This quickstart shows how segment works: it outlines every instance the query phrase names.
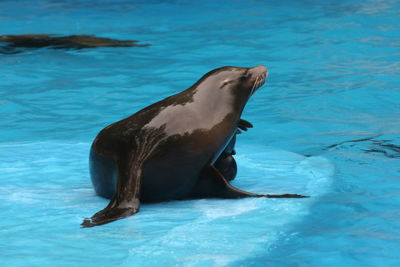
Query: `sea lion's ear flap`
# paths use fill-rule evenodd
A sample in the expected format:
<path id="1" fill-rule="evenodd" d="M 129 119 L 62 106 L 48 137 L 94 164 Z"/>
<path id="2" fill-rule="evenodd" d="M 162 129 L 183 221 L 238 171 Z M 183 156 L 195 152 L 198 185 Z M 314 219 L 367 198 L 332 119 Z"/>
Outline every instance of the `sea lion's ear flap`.
<path id="1" fill-rule="evenodd" d="M 116 191 L 110 202 L 106 208 L 98 212 L 90 218 L 84 220 L 81 225 L 85 228 L 101 225 L 117 220 L 130 216 L 138 212 L 140 207 L 140 194 L 142 175 L 142 165 L 133 163 L 129 164 L 123 163 L 118 163 L 118 182 Z M 138 166 L 132 168 L 133 164 Z"/>

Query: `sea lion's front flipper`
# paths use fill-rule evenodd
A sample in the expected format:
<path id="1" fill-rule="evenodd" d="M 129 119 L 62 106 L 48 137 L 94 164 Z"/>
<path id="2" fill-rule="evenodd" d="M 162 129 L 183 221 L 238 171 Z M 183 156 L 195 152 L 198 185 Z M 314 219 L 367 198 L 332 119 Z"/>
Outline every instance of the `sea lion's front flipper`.
<path id="1" fill-rule="evenodd" d="M 247 131 L 249 127 L 250 128 L 253 128 L 253 125 L 249 122 L 243 119 L 240 119 L 238 123 L 238 128 L 242 130 Z"/>
<path id="2" fill-rule="evenodd" d="M 237 198 L 252 197 L 256 197 L 259 195 L 248 192 L 240 190 L 236 188 L 229 184 L 227 180 L 215 166 L 211 166 L 204 170 L 189 198 Z"/>
<path id="3" fill-rule="evenodd" d="M 139 199 L 135 199 L 130 201 L 125 201 L 118 204 L 113 198 L 109 205 L 104 209 L 98 212 L 90 218 L 85 219 L 81 224 L 83 228 L 86 228 L 101 225 L 120 219 L 130 216 L 139 211 L 140 204 Z"/>
<path id="4" fill-rule="evenodd" d="M 140 203 L 140 191 L 142 175 L 142 168 L 138 163 L 128 167 L 124 165 L 118 164 L 118 180 L 116 192 L 106 208 L 98 212 L 91 217 L 84 220 L 81 225 L 85 228 L 101 225 L 133 215 L 139 211 Z"/>
<path id="5" fill-rule="evenodd" d="M 212 166 L 204 170 L 198 182 L 189 198 L 235 198 L 256 197 L 279 198 L 306 198 L 307 196 L 300 195 L 294 194 L 270 195 L 255 194 L 241 190 L 232 186 L 218 170 L 218 169 Z"/>
<path id="6" fill-rule="evenodd" d="M 237 165 L 235 160 L 232 155 L 224 153 L 217 160 L 214 164 L 214 168 L 215 166 L 219 172 L 223 175 L 223 177 L 229 181 L 233 180 L 236 176 L 237 172 Z"/>

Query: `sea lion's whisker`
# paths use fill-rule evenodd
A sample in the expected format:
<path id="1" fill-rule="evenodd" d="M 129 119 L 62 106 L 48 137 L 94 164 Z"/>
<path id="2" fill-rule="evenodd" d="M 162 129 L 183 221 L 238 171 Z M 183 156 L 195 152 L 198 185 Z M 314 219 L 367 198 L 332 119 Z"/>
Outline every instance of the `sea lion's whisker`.
<path id="1" fill-rule="evenodd" d="M 250 95 L 252 95 L 254 90 L 256 89 L 257 83 L 259 79 L 259 78 L 258 76 L 252 87 Z"/>

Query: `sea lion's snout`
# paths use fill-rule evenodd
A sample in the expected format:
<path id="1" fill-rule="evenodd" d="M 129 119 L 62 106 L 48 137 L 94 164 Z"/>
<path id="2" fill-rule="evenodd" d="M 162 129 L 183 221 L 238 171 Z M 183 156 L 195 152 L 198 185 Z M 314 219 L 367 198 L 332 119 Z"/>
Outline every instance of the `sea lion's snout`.
<path id="1" fill-rule="evenodd" d="M 251 68 L 250 69 L 253 74 L 253 75 L 257 77 L 262 76 L 266 77 L 268 74 L 268 70 L 265 66 L 261 65 Z"/>
<path id="2" fill-rule="evenodd" d="M 268 70 L 265 66 L 261 65 L 257 66 L 249 69 L 252 77 L 251 81 L 253 85 L 252 86 L 250 95 L 251 95 L 259 88 L 265 83 L 266 78 L 268 74 Z"/>

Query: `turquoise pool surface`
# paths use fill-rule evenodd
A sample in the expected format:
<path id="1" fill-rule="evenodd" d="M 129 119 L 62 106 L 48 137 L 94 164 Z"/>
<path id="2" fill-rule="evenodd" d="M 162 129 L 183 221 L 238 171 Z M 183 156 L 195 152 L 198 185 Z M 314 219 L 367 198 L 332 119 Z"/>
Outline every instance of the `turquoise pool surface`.
<path id="1" fill-rule="evenodd" d="M 86 34 L 119 39 L 133 39 L 152 46 L 71 50 L 46 48 L 21 50 L 17 53 L 0 53 L 0 266 L 400 266 L 400 25 L 400 1 L 369 0 L 365 1 L 197 1 L 77 1 L 72 0 L 0 1 L 0 34 L 54 33 L 63 35 Z M 308 199 L 260 199 L 222 200 L 210 199 L 144 204 L 137 215 L 99 227 L 81 229 L 79 223 L 107 205 L 108 201 L 94 194 L 88 171 L 88 150 L 96 134 L 107 125 L 134 113 L 144 107 L 190 86 L 209 70 L 223 66 L 253 66 L 265 64 L 270 72 L 266 83 L 247 104 L 243 118 L 253 123 L 254 128 L 238 137 L 237 149 L 238 176 L 232 183 L 242 189 L 259 193 L 295 193 L 311 195 Z"/>

